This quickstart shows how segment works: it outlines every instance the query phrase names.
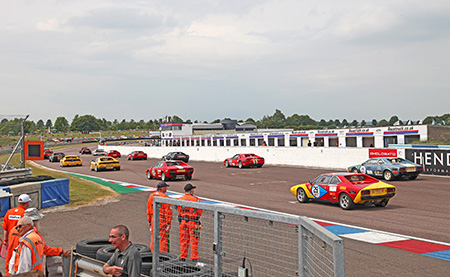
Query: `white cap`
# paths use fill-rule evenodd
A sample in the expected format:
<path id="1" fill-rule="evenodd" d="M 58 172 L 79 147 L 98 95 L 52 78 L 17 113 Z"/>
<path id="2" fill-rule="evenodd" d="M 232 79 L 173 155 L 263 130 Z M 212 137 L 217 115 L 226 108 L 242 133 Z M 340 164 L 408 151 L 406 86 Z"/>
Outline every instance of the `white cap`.
<path id="1" fill-rule="evenodd" d="M 21 203 L 26 203 L 32 201 L 32 200 L 29 196 L 28 194 L 21 194 L 18 199 L 18 202 Z"/>
<path id="2" fill-rule="evenodd" d="M 43 214 L 39 213 L 37 209 L 35 208 L 29 208 L 25 210 L 24 216 L 29 217 L 33 220 L 38 220 L 43 218 L 44 216 Z"/>

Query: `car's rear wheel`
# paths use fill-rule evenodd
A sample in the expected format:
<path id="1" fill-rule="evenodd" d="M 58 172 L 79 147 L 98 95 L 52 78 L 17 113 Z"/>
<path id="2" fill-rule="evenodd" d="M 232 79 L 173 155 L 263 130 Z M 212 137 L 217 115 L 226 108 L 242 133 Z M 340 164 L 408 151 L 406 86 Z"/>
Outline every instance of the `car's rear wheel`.
<path id="1" fill-rule="evenodd" d="M 243 167 L 243 165 L 241 161 L 239 161 L 238 166 L 241 170 Z"/>
<path id="2" fill-rule="evenodd" d="M 304 203 L 309 202 L 309 198 L 308 198 L 306 193 L 304 189 L 302 188 L 298 188 L 297 193 L 297 199 L 300 203 Z"/>
<path id="3" fill-rule="evenodd" d="M 373 204 L 377 207 L 384 207 L 388 204 L 389 200 L 390 199 L 385 199 L 383 200 L 375 203 Z"/>
<path id="4" fill-rule="evenodd" d="M 418 176 L 419 175 L 415 175 L 407 177 L 410 179 L 408 180 L 415 180 Z"/>
<path id="5" fill-rule="evenodd" d="M 148 180 L 152 179 L 152 175 L 151 175 L 150 171 L 147 171 L 147 179 L 150 179 Z"/>
<path id="6" fill-rule="evenodd" d="M 350 210 L 354 208 L 354 203 L 350 196 L 346 193 L 342 193 L 339 197 L 339 203 L 341 208 L 345 210 Z"/>
<path id="7" fill-rule="evenodd" d="M 355 168 L 353 168 L 352 171 L 352 173 L 358 173 L 358 170 Z"/>
<path id="8" fill-rule="evenodd" d="M 94 169 L 97 173 L 98 171 L 98 166 L 96 164 Z"/>
<path id="9" fill-rule="evenodd" d="M 225 167 L 229 168 L 227 167 L 229 167 L 229 163 L 227 159 L 225 162 Z"/>
<path id="10" fill-rule="evenodd" d="M 388 181 L 392 180 L 394 176 L 393 175 L 391 171 L 387 170 L 386 169 L 383 173 L 383 178 Z"/>

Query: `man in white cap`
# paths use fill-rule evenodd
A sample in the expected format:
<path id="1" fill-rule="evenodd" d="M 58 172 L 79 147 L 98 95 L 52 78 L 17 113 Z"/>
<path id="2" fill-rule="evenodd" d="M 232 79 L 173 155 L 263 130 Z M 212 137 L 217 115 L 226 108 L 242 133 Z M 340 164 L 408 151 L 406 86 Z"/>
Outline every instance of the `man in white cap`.
<path id="1" fill-rule="evenodd" d="M 69 257 L 70 252 L 59 247 L 51 247 L 45 244 L 45 241 L 42 236 L 38 231 L 39 227 L 39 220 L 45 216 L 38 212 L 37 208 L 29 208 L 25 210 L 24 217 L 28 217 L 32 220 L 33 224 L 33 229 L 41 239 L 43 243 L 43 254 L 47 256 L 58 256 L 62 254 L 66 257 Z M 9 236 L 9 240 L 8 251 L 6 259 L 6 264 L 9 265 L 14 250 L 19 244 L 20 235 L 18 230 L 15 227 L 11 232 Z M 10 275 L 9 269 L 10 268 L 6 267 L 6 275 Z"/>
<path id="2" fill-rule="evenodd" d="M 21 194 L 18 199 L 19 205 L 15 208 L 9 209 L 5 215 L 3 219 L 3 224 L 2 226 L 4 230 L 4 240 L 6 244 L 7 246 L 8 244 L 8 240 L 9 234 L 13 228 L 17 225 L 18 221 L 24 216 L 25 210 L 29 207 L 29 203 L 32 201 L 28 194 Z"/>

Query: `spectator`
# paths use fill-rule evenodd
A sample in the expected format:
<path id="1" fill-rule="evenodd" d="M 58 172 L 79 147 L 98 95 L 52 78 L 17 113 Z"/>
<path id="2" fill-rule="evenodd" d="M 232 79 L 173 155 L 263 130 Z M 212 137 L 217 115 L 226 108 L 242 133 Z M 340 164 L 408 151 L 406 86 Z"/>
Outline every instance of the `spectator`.
<path id="1" fill-rule="evenodd" d="M 3 219 L 3 224 L 2 226 L 4 230 L 4 238 L 6 245 L 7 247 L 8 245 L 8 240 L 9 234 L 13 228 L 17 225 L 18 221 L 24 216 L 25 210 L 29 207 L 29 203 L 32 201 L 28 194 L 21 194 L 18 199 L 19 205 L 15 208 L 9 209 L 6 213 Z"/>
<path id="2" fill-rule="evenodd" d="M 51 247 L 45 244 L 45 241 L 42 236 L 38 231 L 39 225 L 39 220 L 43 218 L 43 214 L 39 213 L 36 208 L 30 208 L 25 210 L 24 217 L 29 217 L 33 222 L 34 230 L 41 238 L 44 245 L 44 255 L 49 256 L 57 256 L 63 254 L 65 258 L 70 256 L 70 252 L 59 247 Z M 13 251 L 19 244 L 20 235 L 17 229 L 13 228 L 9 235 L 9 239 L 8 250 L 6 260 L 6 264 L 9 265 L 13 252 Z M 9 268 L 10 267 L 6 267 L 6 275 L 10 275 Z"/>
<path id="3" fill-rule="evenodd" d="M 18 246 L 14 250 L 10 260 L 9 267 L 9 271 L 11 274 L 15 274 L 28 272 L 34 270 L 38 270 L 43 271 L 43 260 L 44 244 L 41 238 L 33 228 L 33 222 L 31 218 L 23 216 L 18 222 L 16 228 L 20 237 Z"/>
<path id="4" fill-rule="evenodd" d="M 171 224 L 172 218 L 172 210 L 171 205 L 167 204 L 162 204 L 159 211 L 160 219 L 159 217 L 160 224 L 159 228 L 160 242 L 160 252 L 167 252 L 168 246 L 168 235 L 170 231 Z M 150 247 L 151 251 L 153 251 L 153 197 L 155 196 L 168 198 L 169 196 L 166 195 L 167 188 L 169 185 L 163 181 L 162 181 L 157 184 L 157 191 L 151 194 L 148 199 L 147 204 L 147 219 L 149 223 L 150 233 L 151 231 L 151 235 L 150 242 L 151 240 Z"/>
<path id="5" fill-rule="evenodd" d="M 180 244 L 180 249 L 181 253 L 179 257 L 185 261 L 188 255 L 189 244 L 191 244 L 191 252 L 190 259 L 193 261 L 197 261 L 199 257 L 198 254 L 198 244 L 200 240 L 200 235 L 201 225 L 199 220 L 202 214 L 202 210 L 194 208 L 184 207 L 178 206 L 180 226 L 179 236 Z M 184 188 L 185 192 L 185 195 L 178 199 L 183 200 L 197 202 L 200 200 L 194 195 L 194 190 L 196 187 L 191 184 L 187 184 Z"/>
<path id="6" fill-rule="evenodd" d="M 109 240 L 114 248 L 116 249 L 114 253 L 110 259 L 104 264 L 103 269 L 104 274 L 110 274 L 115 276 L 128 277 L 139 277 L 141 272 L 142 261 L 140 253 L 136 247 L 129 241 L 129 231 L 127 227 L 123 225 L 118 225 L 113 227 L 111 231 L 109 236 Z"/>

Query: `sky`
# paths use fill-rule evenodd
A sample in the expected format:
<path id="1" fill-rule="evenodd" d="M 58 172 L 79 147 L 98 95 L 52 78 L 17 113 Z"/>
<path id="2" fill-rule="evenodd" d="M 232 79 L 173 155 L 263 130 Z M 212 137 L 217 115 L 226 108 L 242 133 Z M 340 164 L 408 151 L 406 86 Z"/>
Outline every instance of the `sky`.
<path id="1" fill-rule="evenodd" d="M 226 118 L 244 120 L 251 118 L 258 120 L 279 110 L 287 117 L 294 114 L 307 115 L 316 120 L 381 120 L 396 115 L 402 120 L 419 120 L 429 116 L 439 116 L 450 112 L 450 1 L 356 0 L 339 1 L 331 0 L 229 0 L 225 1 L 207 0 L 128 1 L 106 0 L 87 1 L 83 0 L 0 0 L 0 118 L 12 118 L 30 114 L 29 120 L 54 120 L 60 116 L 66 117 L 70 123 L 75 115 L 91 115 L 109 120 L 147 120 L 176 115 L 185 120 L 211 121 Z"/>

